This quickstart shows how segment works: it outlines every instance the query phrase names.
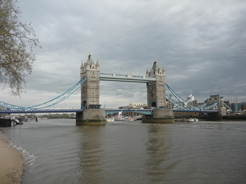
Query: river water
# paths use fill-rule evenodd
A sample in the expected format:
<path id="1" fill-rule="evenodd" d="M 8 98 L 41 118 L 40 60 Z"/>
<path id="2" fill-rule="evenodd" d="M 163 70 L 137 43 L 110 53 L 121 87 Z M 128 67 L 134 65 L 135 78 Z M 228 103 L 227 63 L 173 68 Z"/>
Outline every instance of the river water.
<path id="1" fill-rule="evenodd" d="M 112 123 L 108 123 L 104 126 L 75 126 L 75 119 L 48 119 L 37 122 L 28 122 L 14 127 L 0 128 L 8 137 L 12 139 L 12 145 L 24 153 L 26 160 L 26 169 L 21 184 L 112 184 L 147 184 L 151 183 L 192 184 L 205 184 L 209 183 L 224 184 L 228 183 L 246 184 L 246 122 L 206 122 L 162 124 L 144 124 L 139 121 L 132 122 L 122 121 Z"/>

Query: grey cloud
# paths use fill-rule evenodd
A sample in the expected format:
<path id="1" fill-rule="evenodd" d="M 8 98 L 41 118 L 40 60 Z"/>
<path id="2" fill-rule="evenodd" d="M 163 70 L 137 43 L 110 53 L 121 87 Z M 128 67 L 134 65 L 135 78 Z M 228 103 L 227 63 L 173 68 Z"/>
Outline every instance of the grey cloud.
<path id="1" fill-rule="evenodd" d="M 54 1 L 42 0 L 32 1 L 28 0 L 20 2 L 20 7 L 23 13 L 22 19 L 31 21 L 34 29 L 39 39 L 43 49 L 36 49 L 37 60 L 34 65 L 34 73 L 27 80 L 27 90 L 36 90 L 45 93 L 59 94 L 69 88 L 79 80 L 79 71 L 81 60 L 86 61 L 90 51 L 94 61 L 99 60 L 101 67 L 101 72 L 110 73 L 132 73 L 144 76 L 146 69 L 150 69 L 155 58 L 160 68 L 164 66 L 167 74 L 167 83 L 184 99 L 191 91 L 199 101 L 203 101 L 211 94 L 218 93 L 224 96 L 226 100 L 245 99 L 245 93 L 246 87 L 244 83 L 246 76 L 245 69 L 246 29 L 245 31 L 246 2 L 238 0 L 233 1 L 225 0 L 212 1 L 202 0 L 164 1 L 160 0 L 150 1 L 133 1 L 129 0 L 123 1 L 108 0 L 102 1 Z M 130 102 L 146 102 L 146 89 L 144 85 L 107 82 L 101 82 L 101 102 L 107 101 L 107 104 L 116 107 Z M 76 100 L 76 94 L 70 101 L 79 105 L 81 99 Z"/>

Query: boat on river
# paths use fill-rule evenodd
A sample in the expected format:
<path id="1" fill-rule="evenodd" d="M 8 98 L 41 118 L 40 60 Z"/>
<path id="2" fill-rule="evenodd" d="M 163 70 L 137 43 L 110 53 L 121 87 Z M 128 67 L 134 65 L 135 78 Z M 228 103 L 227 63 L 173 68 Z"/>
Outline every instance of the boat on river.
<path id="1" fill-rule="evenodd" d="M 196 118 L 192 118 L 188 119 L 188 122 L 198 122 L 198 119 Z"/>
<path id="2" fill-rule="evenodd" d="M 106 118 L 106 122 L 109 123 L 115 122 L 113 121 L 116 119 L 113 118 Z"/>
<path id="3" fill-rule="evenodd" d="M 135 121 L 133 117 L 125 117 L 125 120 L 131 121 Z"/>
<path id="4" fill-rule="evenodd" d="M 125 119 L 125 117 L 120 115 L 119 115 L 115 117 L 115 121 L 124 121 Z"/>
<path id="5" fill-rule="evenodd" d="M 191 118 L 187 119 L 184 119 L 180 122 L 196 122 L 200 121 L 196 118 Z"/>
<path id="6" fill-rule="evenodd" d="M 130 117 L 129 120 L 130 121 L 134 121 L 134 118 Z"/>

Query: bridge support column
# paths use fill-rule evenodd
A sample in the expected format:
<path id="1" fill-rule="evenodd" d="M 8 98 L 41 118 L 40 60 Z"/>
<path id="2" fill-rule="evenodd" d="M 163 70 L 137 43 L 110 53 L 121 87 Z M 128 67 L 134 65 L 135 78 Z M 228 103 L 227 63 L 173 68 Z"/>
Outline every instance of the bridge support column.
<path id="1" fill-rule="evenodd" d="M 83 112 L 77 112 L 76 115 L 76 125 L 104 125 L 106 124 L 105 111 L 104 109 L 84 109 Z"/>
<path id="2" fill-rule="evenodd" d="M 226 112 L 226 108 L 224 104 L 224 98 L 222 97 L 220 97 L 219 102 L 219 107 L 220 115 L 221 117 L 225 116 L 227 111 Z"/>
<path id="3" fill-rule="evenodd" d="M 174 122 L 174 118 L 173 111 L 172 109 L 154 109 L 153 111 L 153 115 L 143 115 L 142 120 L 143 123 L 172 123 Z"/>

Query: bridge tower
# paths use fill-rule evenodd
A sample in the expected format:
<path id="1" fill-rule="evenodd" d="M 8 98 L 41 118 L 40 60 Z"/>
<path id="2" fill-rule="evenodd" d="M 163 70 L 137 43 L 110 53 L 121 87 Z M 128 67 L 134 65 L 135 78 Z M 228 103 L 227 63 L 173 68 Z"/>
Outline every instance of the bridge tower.
<path id="1" fill-rule="evenodd" d="M 151 77 L 155 77 L 156 81 L 149 82 L 146 84 L 147 90 L 147 101 L 148 107 L 149 109 L 153 109 L 153 115 L 144 115 L 142 121 L 145 122 L 154 122 L 164 123 L 173 122 L 173 113 L 172 109 L 168 109 L 166 102 L 166 76 L 164 68 L 161 69 L 157 64 L 157 61 L 155 60 L 152 67 L 150 71 L 146 70 L 146 76 Z"/>
<path id="2" fill-rule="evenodd" d="M 105 111 L 104 109 L 100 109 L 100 98 L 99 100 L 100 94 L 99 88 L 100 84 L 100 69 L 99 60 L 95 64 L 92 59 L 91 54 L 90 55 L 89 53 L 87 62 L 81 64 L 80 73 L 80 80 L 87 79 L 81 87 L 81 108 L 84 109 L 82 113 L 77 113 L 76 122 L 77 125 L 88 124 L 92 125 L 97 124 L 105 124 L 106 122 L 105 115 Z"/>
<path id="3" fill-rule="evenodd" d="M 211 105 L 217 102 L 217 107 L 219 111 L 218 113 L 208 113 L 207 115 L 207 119 L 210 120 L 221 120 L 224 118 L 222 117 L 226 115 L 226 108 L 224 104 L 224 98 L 218 94 L 216 95 L 210 95 L 210 97 L 206 100 L 204 101 L 210 105 Z"/>
<path id="4" fill-rule="evenodd" d="M 82 109 L 95 108 L 99 105 L 99 95 L 100 75 L 100 66 L 98 61 L 97 61 L 96 65 L 92 59 L 91 54 L 90 55 L 89 53 L 87 62 L 81 64 L 80 73 L 80 80 L 87 78 L 87 79 L 83 85 L 81 87 L 81 107 Z"/>
<path id="5" fill-rule="evenodd" d="M 166 89 L 166 79 L 164 67 L 162 70 L 157 64 L 157 61 L 155 60 L 152 67 L 150 71 L 147 70 L 146 72 L 146 76 L 155 77 L 156 79 L 156 81 L 154 81 L 147 83 L 147 100 L 148 108 L 164 108 L 166 104 L 166 99 L 165 95 Z"/>
<path id="6" fill-rule="evenodd" d="M 220 97 L 219 102 L 219 115 L 222 117 L 226 115 L 226 108 L 224 104 L 224 98 L 222 97 Z"/>

